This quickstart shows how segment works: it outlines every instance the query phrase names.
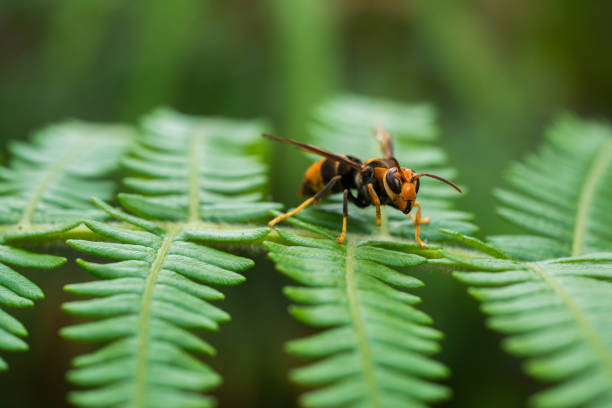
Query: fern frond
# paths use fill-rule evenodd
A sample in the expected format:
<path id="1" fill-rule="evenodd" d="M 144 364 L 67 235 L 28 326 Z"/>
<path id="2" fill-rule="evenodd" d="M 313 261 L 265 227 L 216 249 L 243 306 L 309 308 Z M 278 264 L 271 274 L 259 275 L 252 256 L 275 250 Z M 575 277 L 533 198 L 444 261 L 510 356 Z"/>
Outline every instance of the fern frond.
<path id="1" fill-rule="evenodd" d="M 350 238 L 343 246 L 330 239 L 308 238 L 280 230 L 279 234 L 294 246 L 266 243 L 277 268 L 291 278 L 304 286 L 285 288 L 285 294 L 294 301 L 303 305 L 290 307 L 291 314 L 302 323 L 329 330 L 304 339 L 293 341 L 288 344 L 288 350 L 298 356 L 322 359 L 316 363 L 293 371 L 292 379 L 303 385 L 322 387 L 303 395 L 302 404 L 309 407 L 353 406 L 376 407 L 395 407 L 418 406 L 447 398 L 449 389 L 431 382 L 448 376 L 448 369 L 428 356 L 439 350 L 440 332 L 427 326 L 432 323 L 431 318 L 414 307 L 421 299 L 401 290 L 415 288 L 424 285 L 418 279 L 396 271 L 391 267 L 409 267 L 427 262 L 423 257 L 373 246 L 366 242 L 357 242 Z"/>
<path id="2" fill-rule="evenodd" d="M 511 336 L 504 342 L 504 347 L 513 354 L 529 358 L 525 370 L 534 377 L 558 384 L 534 396 L 532 400 L 534 406 L 545 408 L 586 407 L 612 407 L 612 320 L 609 311 L 612 306 L 612 237 L 610 233 L 612 198 L 612 131 L 607 127 L 565 116 L 548 132 L 546 145 L 538 154 L 528 158 L 525 164 L 514 165 L 510 173 L 511 183 L 520 193 L 498 190 L 497 195 L 505 205 L 499 212 L 502 216 L 535 233 L 534 235 L 498 236 L 491 239 L 493 245 L 454 233 L 455 237 L 490 256 L 470 258 L 444 253 L 447 258 L 464 269 L 476 271 L 454 273 L 458 279 L 471 285 L 470 293 L 482 302 L 482 310 L 491 316 L 488 321 L 490 327 Z"/>
<path id="3" fill-rule="evenodd" d="M 89 195 L 94 194 L 109 198 L 114 192 L 114 183 L 100 179 L 117 168 L 120 157 L 131 137 L 130 130 L 119 126 L 95 125 L 72 122 L 47 127 L 37 132 L 30 142 L 9 144 L 9 150 L 12 155 L 9 167 L 0 167 L 0 307 L 31 307 L 34 301 L 45 297 L 40 288 L 8 265 L 30 268 L 52 269 L 64 264 L 67 259 L 49 255 L 37 254 L 10 246 L 9 241 L 27 238 L 39 240 L 48 235 L 74 228 L 85 217 L 100 217 L 102 213 L 89 202 Z M 0 308 L 0 349 L 14 351 L 27 350 L 27 344 L 19 337 L 25 337 L 27 332 L 23 325 Z M 0 372 L 8 368 L 6 363 L 0 358 Z"/>
<path id="4" fill-rule="evenodd" d="M 124 183 L 136 193 L 119 194 L 119 200 L 132 214 L 111 207 L 98 200 L 97 204 L 122 223 L 114 224 L 86 221 L 92 231 L 113 242 L 70 240 L 69 244 L 84 252 L 118 261 L 104 264 L 78 260 L 82 267 L 100 280 L 92 282 L 68 285 L 65 290 L 81 295 L 97 297 L 91 300 L 71 302 L 63 306 L 68 312 L 101 320 L 65 328 L 61 334 L 73 340 L 111 343 L 91 354 L 76 358 L 68 379 L 78 385 L 93 389 L 74 392 L 70 395 L 71 402 L 84 407 L 122 406 L 127 407 L 205 407 L 214 405 L 214 398 L 202 394 L 218 385 L 222 378 L 190 353 L 213 354 L 215 349 L 189 330 L 217 330 L 219 324 L 230 319 L 228 314 L 209 302 L 224 299 L 223 294 L 210 285 L 237 285 L 246 279 L 241 273 L 253 265 L 253 261 L 221 251 L 205 244 L 243 244 L 261 240 L 270 230 L 243 223 L 268 217 L 271 209 L 279 208 L 279 204 L 260 202 L 266 182 L 265 167 L 252 152 L 259 150 L 261 126 L 258 122 L 236 122 L 192 117 L 161 109 L 145 118 L 138 142 L 123 163 L 133 173 Z"/>
<path id="5" fill-rule="evenodd" d="M 245 280 L 240 273 L 254 265 L 250 259 L 231 255 L 204 245 L 200 241 L 214 242 L 231 240 L 240 242 L 260 239 L 267 234 L 268 228 L 257 228 L 246 230 L 211 230 L 183 225 L 164 227 L 97 202 L 111 215 L 140 229 L 137 230 L 93 221 L 85 222 L 89 228 L 104 237 L 119 242 L 100 242 L 80 240 L 68 240 L 70 245 L 83 252 L 119 261 L 103 264 L 77 260 L 83 268 L 102 280 L 65 286 L 67 291 L 80 295 L 98 297 L 91 300 L 68 302 L 63 308 L 72 314 L 102 319 L 62 329 L 62 335 L 70 339 L 82 341 L 111 342 L 109 345 L 91 354 L 76 358 L 68 379 L 79 385 L 96 388 L 92 390 L 73 392 L 70 397 L 72 403 L 82 406 L 182 407 L 213 406 L 213 399 L 197 394 L 217 386 L 221 380 L 220 376 L 187 352 L 214 355 L 213 347 L 187 330 L 218 330 L 218 324 L 229 320 L 229 315 L 209 302 L 225 298 L 223 294 L 209 285 L 236 285 Z"/>
<path id="6" fill-rule="evenodd" d="M 578 256 L 589 253 L 612 250 L 612 214 L 610 210 L 612 201 L 612 130 L 609 126 L 580 120 L 566 115 L 547 131 L 547 142 L 538 154 L 530 156 L 522 163 L 513 165 L 508 174 L 508 180 L 516 191 L 498 190 L 494 192 L 504 205 L 498 211 L 502 217 L 530 231 L 534 235 L 500 236 L 490 238 L 510 253 L 525 260 L 537 260 L 558 257 Z"/>
<path id="7" fill-rule="evenodd" d="M 189 117 L 166 109 L 160 109 L 145 118 L 139 144 L 124 161 L 125 166 L 136 175 L 125 179 L 125 185 L 138 194 L 123 194 L 118 197 L 125 207 L 147 218 L 178 221 L 245 222 L 268 217 L 270 210 L 281 208 L 277 203 L 261 202 L 267 180 L 267 167 L 254 156 L 247 153 L 261 144 L 262 123 L 257 121 L 231 121 L 222 119 Z"/>
<path id="8" fill-rule="evenodd" d="M 3 308 L 0 308 L 0 349 L 6 351 L 24 351 L 28 349 L 27 345 L 21 338 L 26 337 L 28 333 L 24 326 L 16 319 L 2 309 L 6 307 L 20 308 L 33 306 L 34 301 L 44 298 L 42 290 L 32 282 L 8 265 L 13 265 L 27 268 L 50 269 L 58 267 L 66 262 L 66 258 L 34 253 L 4 245 L 0 245 L 0 304 Z M 7 363 L 0 357 L 0 372 L 8 369 Z"/>
<path id="9" fill-rule="evenodd" d="M 292 378 L 298 383 L 317 388 L 303 395 L 302 405 L 308 407 L 422 407 L 448 397 L 450 393 L 447 388 L 434 382 L 448 376 L 448 370 L 430 356 L 439 350 L 440 332 L 428 326 L 432 324 L 431 318 L 415 307 L 420 298 L 404 290 L 423 286 L 421 281 L 398 269 L 412 268 L 429 261 L 428 257 L 439 257 L 434 241 L 441 242 L 451 238 L 439 232 L 438 228 L 452 228 L 473 232 L 476 228 L 469 223 L 470 215 L 453 209 L 451 204 L 452 192 L 448 187 L 428 182 L 422 185 L 419 196 L 425 215 L 431 218 L 431 223 L 422 227 L 422 234 L 431 246 L 423 251 L 414 240 L 414 227 L 411 220 L 401 212 L 384 208 L 382 227 L 376 227 L 374 208 L 358 209 L 350 205 L 347 240 L 343 246 L 335 242 L 341 226 L 341 203 L 332 196 L 316 208 L 303 211 L 285 221 L 324 237 L 315 239 L 305 234 L 279 229 L 279 235 L 289 245 L 267 242 L 271 257 L 279 270 L 303 286 L 286 288 L 285 294 L 298 305 L 291 306 L 290 313 L 303 323 L 326 330 L 318 334 L 288 343 L 288 351 L 299 356 L 320 359 L 315 363 L 293 371 Z M 385 127 L 391 131 L 397 158 L 402 165 L 451 177 L 454 170 L 444 167 L 445 155 L 431 144 L 437 135 L 432 110 L 426 106 L 413 107 L 391 102 L 346 95 L 330 101 L 316 111 L 312 142 L 330 151 L 355 155 L 363 159 L 380 156 L 380 148 L 374 137 L 374 127 Z"/>
<path id="10" fill-rule="evenodd" d="M 493 329 L 511 336 L 504 341 L 504 348 L 512 354 L 529 358 L 526 367 L 527 372 L 534 377 L 559 384 L 534 396 L 532 402 L 534 406 L 543 408 L 588 407 L 607 407 L 612 405 L 612 320 L 609 311 L 612 306 L 612 253 L 599 253 L 577 257 L 561 258 L 531 262 L 518 261 L 507 257 L 460 257 L 443 251 L 446 257 L 462 268 L 473 272 L 455 272 L 454 277 L 473 286 L 469 291 L 475 297 L 482 302 L 482 310 L 491 316 L 487 324 Z M 489 246 L 492 252 L 499 249 Z"/>
<path id="11" fill-rule="evenodd" d="M 104 213 L 93 206 L 89 197 L 96 196 L 105 199 L 111 199 L 115 192 L 115 184 L 111 181 L 102 179 L 117 169 L 118 162 L 133 137 L 131 130 L 121 126 L 95 125 L 78 122 L 70 122 L 45 128 L 36 133 L 29 143 L 14 143 L 8 146 L 13 158 L 8 168 L 0 168 L 0 190 L 3 194 L 0 198 L 0 210 L 1 236 L 3 241 L 29 237 L 36 237 L 73 228 L 81 219 L 104 217 Z"/>

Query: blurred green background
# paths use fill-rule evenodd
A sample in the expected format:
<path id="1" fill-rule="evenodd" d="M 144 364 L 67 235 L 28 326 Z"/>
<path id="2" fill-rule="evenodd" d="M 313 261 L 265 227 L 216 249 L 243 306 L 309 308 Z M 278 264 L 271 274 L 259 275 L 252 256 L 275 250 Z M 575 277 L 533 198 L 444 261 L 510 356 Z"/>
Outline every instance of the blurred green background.
<path id="1" fill-rule="evenodd" d="M 491 188 L 500 185 L 507 164 L 538 148 L 545 127 L 559 112 L 567 110 L 598 119 L 608 119 L 612 106 L 612 3 L 563 1 L 371 1 L 271 0 L 257 1 L 133 0 L 0 0 L 0 139 L 23 139 L 33 130 L 48 123 L 72 117 L 89 120 L 137 122 L 140 115 L 161 104 L 194 114 L 268 118 L 277 133 L 305 141 L 309 112 L 315 103 L 341 90 L 411 102 L 430 102 L 440 110 L 441 142 L 470 192 L 458 205 L 475 214 L 482 236 L 514 230 L 495 216 Z M 211 363 L 225 375 L 225 384 L 217 393 L 223 407 L 293 407 L 298 389 L 286 381 L 286 370 L 300 363 L 281 352 L 283 342 L 308 331 L 290 320 L 280 289 L 286 282 L 262 256 L 256 269 L 248 272 L 249 282 L 228 292 L 227 307 L 234 321 L 212 337 L 220 355 Z M 520 362 L 503 354 L 498 345 L 501 338 L 484 330 L 484 321 L 463 287 L 445 275 L 432 276 L 425 270 L 418 275 L 427 281 L 423 308 L 434 316 L 437 326 L 447 334 L 441 359 L 452 367 L 455 397 L 446 407 L 523 407 L 527 395 L 539 387 L 520 373 Z M 31 274 L 48 295 L 36 308 L 18 312 L 31 331 L 32 352 L 9 357 L 12 371 L 0 378 L 1 406 L 63 406 L 67 386 L 63 378 L 69 357 L 82 350 L 57 338 L 57 329 L 70 321 L 59 309 L 63 283 L 88 279 L 84 273 L 69 265 L 59 272 Z M 272 150 L 273 199 L 291 205 L 298 201 L 295 193 L 307 161 L 287 146 L 273 145 Z"/>

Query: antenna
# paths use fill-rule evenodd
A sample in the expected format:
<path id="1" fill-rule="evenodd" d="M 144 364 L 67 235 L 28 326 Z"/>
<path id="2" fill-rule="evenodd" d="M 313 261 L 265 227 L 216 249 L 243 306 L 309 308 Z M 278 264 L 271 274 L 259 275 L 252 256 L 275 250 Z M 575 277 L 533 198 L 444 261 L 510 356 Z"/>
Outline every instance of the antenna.
<path id="1" fill-rule="evenodd" d="M 457 186 L 453 183 L 446 179 L 436 175 L 425 173 L 421 173 L 414 176 L 413 179 L 417 179 L 424 176 L 433 178 L 437 180 L 441 181 L 447 184 L 452 187 L 460 193 L 462 193 L 462 190 Z"/>

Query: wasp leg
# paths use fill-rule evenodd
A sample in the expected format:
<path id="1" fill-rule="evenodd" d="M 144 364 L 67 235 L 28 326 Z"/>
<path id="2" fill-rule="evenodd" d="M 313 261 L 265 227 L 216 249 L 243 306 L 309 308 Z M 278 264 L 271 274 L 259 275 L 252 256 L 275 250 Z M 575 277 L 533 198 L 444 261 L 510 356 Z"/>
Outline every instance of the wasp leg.
<path id="1" fill-rule="evenodd" d="M 380 206 L 381 204 L 378 196 L 374 189 L 372 184 L 370 183 L 371 184 L 367 184 L 367 186 L 370 197 L 376 208 L 376 222 L 377 226 L 381 226 L 381 215 Z"/>
<path id="2" fill-rule="evenodd" d="M 415 239 L 421 248 L 425 248 L 426 244 L 420 239 L 420 225 L 424 223 L 422 219 L 421 218 L 421 206 L 416 200 L 413 205 L 417 207 L 416 219 L 414 221 L 416 225 L 416 228 Z"/>
<path id="3" fill-rule="evenodd" d="M 422 218 L 420 222 L 420 224 L 428 224 L 430 223 L 430 219 L 428 218 Z M 411 214 L 409 214 L 410 219 L 416 224 L 416 218 Z"/>
<path id="4" fill-rule="evenodd" d="M 343 177 L 338 175 L 332 178 L 323 188 L 312 197 L 309 198 L 293 210 L 279 216 L 269 222 L 267 226 L 272 227 L 281 221 L 294 215 L 298 213 L 312 203 L 316 203 L 331 190 L 336 183 Z"/>
<path id="5" fill-rule="evenodd" d="M 348 200 L 349 190 L 345 188 L 343 198 L 343 216 L 342 231 L 341 235 L 337 238 L 337 242 L 341 244 L 344 242 L 347 230 L 348 207 Z"/>

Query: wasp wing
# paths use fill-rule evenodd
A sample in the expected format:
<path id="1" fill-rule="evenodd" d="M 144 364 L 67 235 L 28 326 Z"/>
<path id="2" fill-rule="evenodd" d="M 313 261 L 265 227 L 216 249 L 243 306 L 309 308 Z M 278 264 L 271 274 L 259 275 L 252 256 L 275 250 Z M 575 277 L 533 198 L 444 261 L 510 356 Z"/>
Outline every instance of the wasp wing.
<path id="1" fill-rule="evenodd" d="M 270 139 L 285 143 L 292 144 L 299 147 L 302 150 L 316 154 L 345 164 L 360 171 L 363 170 L 363 166 L 359 163 L 351 160 L 343 156 L 336 154 L 330 152 L 315 146 L 303 143 L 289 139 L 273 135 L 264 133 L 263 136 Z"/>
<path id="2" fill-rule="evenodd" d="M 388 131 L 382 128 L 375 128 L 375 136 L 381 147 L 381 151 L 385 159 L 394 159 L 393 146 L 392 142 L 391 137 Z"/>

